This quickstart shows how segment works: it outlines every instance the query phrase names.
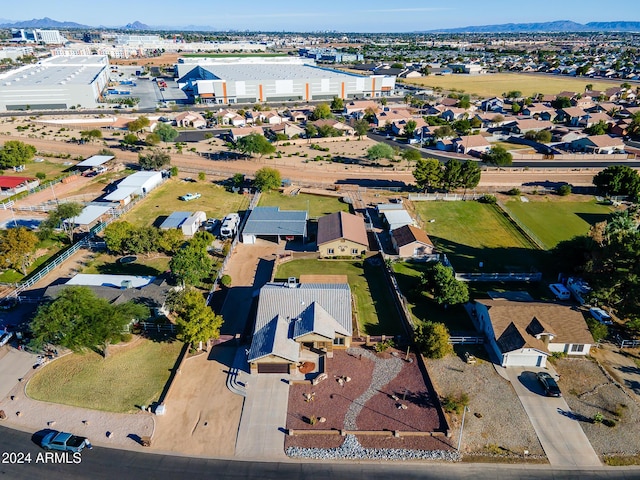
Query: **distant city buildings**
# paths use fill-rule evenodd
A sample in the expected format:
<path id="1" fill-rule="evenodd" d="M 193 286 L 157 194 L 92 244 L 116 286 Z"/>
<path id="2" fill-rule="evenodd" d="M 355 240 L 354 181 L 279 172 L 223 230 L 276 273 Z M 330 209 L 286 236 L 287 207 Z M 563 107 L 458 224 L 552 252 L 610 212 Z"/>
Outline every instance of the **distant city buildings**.
<path id="1" fill-rule="evenodd" d="M 25 29 L 11 29 L 11 41 L 18 43 L 32 43 L 50 45 L 61 45 L 67 43 L 67 39 L 62 36 L 58 30 Z"/>

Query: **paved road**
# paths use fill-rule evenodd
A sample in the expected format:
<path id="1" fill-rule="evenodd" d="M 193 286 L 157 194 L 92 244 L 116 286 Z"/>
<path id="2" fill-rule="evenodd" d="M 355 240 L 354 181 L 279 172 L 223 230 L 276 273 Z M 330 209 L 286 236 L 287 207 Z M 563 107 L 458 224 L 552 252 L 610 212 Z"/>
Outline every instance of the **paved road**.
<path id="1" fill-rule="evenodd" d="M 33 366 L 36 361 L 36 356 L 24 351 L 19 351 L 14 348 L 7 346 L 0 348 L 0 399 L 3 399 L 14 387 L 18 383 L 18 379 L 24 377 L 28 372 L 32 370 Z"/>
<path id="2" fill-rule="evenodd" d="M 409 463 L 301 462 L 258 462 L 179 457 L 132 452 L 95 447 L 92 451 L 83 453 L 81 464 L 37 463 L 37 455 L 43 451 L 33 443 L 29 434 L 0 427 L 0 478 L 10 480 L 40 480 L 47 478 L 70 480 L 147 480 L 174 480 L 204 478 L 225 479 L 270 480 L 347 479 L 351 480 L 426 479 L 451 480 L 466 479 L 485 480 L 592 479 L 637 479 L 640 475 L 640 467 L 598 467 L 586 469 L 574 468 L 555 468 L 545 465 L 472 464 Z M 3 462 L 3 452 L 31 453 L 31 464 L 17 464 L 13 462 Z"/>
<path id="3" fill-rule="evenodd" d="M 289 390 L 288 375 L 271 374 L 253 375 L 247 380 L 246 395 L 239 427 L 236 445 L 236 457 L 249 459 L 282 460 L 286 458 L 284 454 L 284 430 L 286 423 Z"/>
<path id="4" fill-rule="evenodd" d="M 505 370 L 525 410 L 528 415 L 551 465 L 561 467 L 580 467 L 601 466 L 601 462 L 583 431 L 578 421 L 573 416 L 564 398 L 549 398 L 545 396 L 535 376 L 535 372 L 545 370 L 529 367 L 510 367 Z"/>

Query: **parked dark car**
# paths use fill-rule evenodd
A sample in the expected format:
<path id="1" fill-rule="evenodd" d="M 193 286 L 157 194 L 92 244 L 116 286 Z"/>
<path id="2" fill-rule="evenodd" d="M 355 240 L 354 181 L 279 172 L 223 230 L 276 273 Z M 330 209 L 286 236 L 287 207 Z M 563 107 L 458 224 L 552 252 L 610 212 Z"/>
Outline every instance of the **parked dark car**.
<path id="1" fill-rule="evenodd" d="M 535 375 L 543 387 L 547 396 L 557 397 L 561 397 L 562 395 L 558 385 L 554 378 L 547 372 L 539 372 Z"/>

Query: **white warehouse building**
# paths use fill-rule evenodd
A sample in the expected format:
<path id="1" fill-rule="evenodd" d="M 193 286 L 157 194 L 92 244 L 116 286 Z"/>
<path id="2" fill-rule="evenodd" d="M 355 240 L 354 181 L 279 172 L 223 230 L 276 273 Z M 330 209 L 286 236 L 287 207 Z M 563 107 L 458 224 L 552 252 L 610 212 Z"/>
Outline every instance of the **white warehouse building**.
<path id="1" fill-rule="evenodd" d="M 109 68 L 108 57 L 96 55 L 86 56 L 56 56 L 45 59 L 36 64 L 24 66 L 0 75 L 0 111 L 19 110 L 67 109 L 71 107 L 88 108 L 95 108 L 102 97 L 102 93 L 107 84 Z"/>
<path id="2" fill-rule="evenodd" d="M 175 67 L 178 78 L 178 86 L 194 101 L 205 103 L 227 104 L 284 101 L 329 100 L 336 96 L 344 99 L 391 96 L 395 89 L 396 77 L 391 75 L 375 75 L 363 76 L 316 66 L 314 61 L 308 58 L 288 57 L 256 57 L 202 58 L 179 58 Z"/>

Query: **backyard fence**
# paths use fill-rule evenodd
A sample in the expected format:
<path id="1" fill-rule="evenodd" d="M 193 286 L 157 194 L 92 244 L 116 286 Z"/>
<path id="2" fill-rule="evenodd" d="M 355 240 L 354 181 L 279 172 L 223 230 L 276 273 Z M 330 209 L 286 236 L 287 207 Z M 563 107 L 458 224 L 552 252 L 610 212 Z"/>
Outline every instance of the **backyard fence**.
<path id="1" fill-rule="evenodd" d="M 534 273 L 455 273 L 455 279 L 468 282 L 536 282 L 541 280 L 542 276 L 541 272 L 536 272 Z"/>
<path id="2" fill-rule="evenodd" d="M 503 214 L 512 224 L 521 233 L 536 247 L 541 250 L 546 250 L 546 246 L 544 242 L 523 223 L 515 216 L 511 214 L 504 204 L 500 201 L 496 201 L 496 207 L 498 208 L 499 212 Z"/>
<path id="3" fill-rule="evenodd" d="M 486 339 L 482 336 L 449 336 L 449 343 L 455 345 L 467 345 L 484 344 Z"/>
<path id="4" fill-rule="evenodd" d="M 409 194 L 408 199 L 412 201 L 470 201 L 477 200 L 486 194 L 482 193 L 477 193 L 472 193 L 466 194 L 444 193 L 418 194 Z"/>

